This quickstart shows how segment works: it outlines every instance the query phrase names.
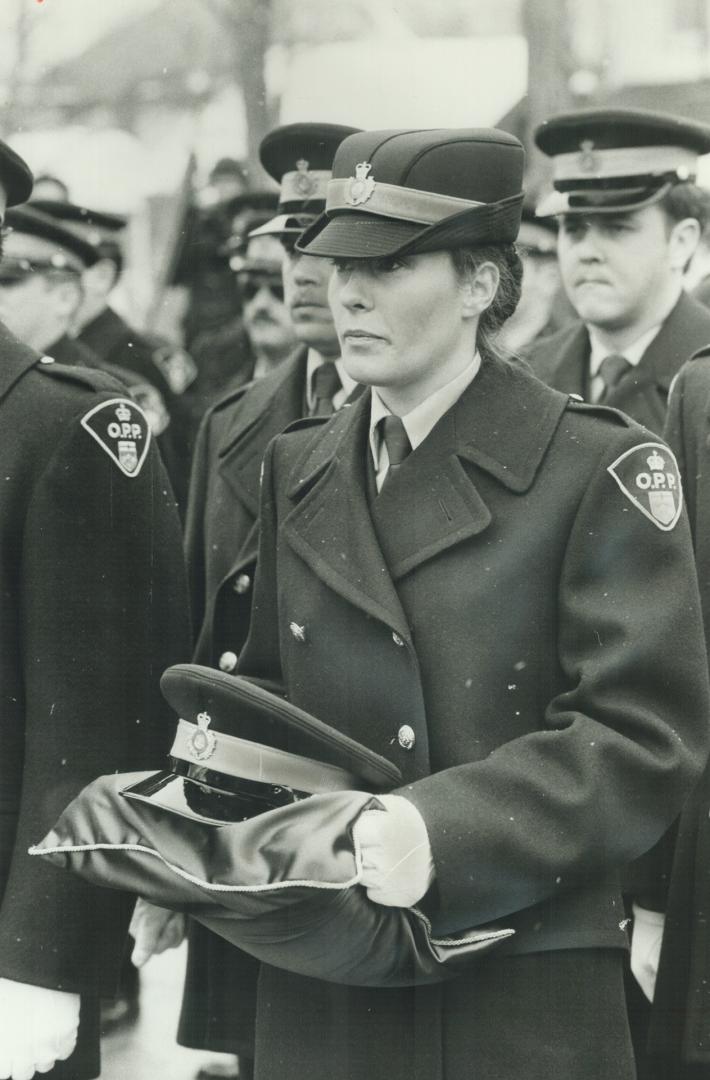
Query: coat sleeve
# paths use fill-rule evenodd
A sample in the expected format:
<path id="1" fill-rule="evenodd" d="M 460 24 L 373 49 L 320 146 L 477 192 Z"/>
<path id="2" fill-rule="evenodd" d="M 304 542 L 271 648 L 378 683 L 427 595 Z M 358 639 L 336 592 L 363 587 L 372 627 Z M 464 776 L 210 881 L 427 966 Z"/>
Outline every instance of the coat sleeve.
<path id="1" fill-rule="evenodd" d="M 130 476 L 81 424 L 82 412 L 74 413 L 60 429 L 60 437 L 35 481 L 28 503 L 22 538 L 19 614 L 24 696 L 24 758 L 17 825 L 6 888 L 0 906 L 0 977 L 76 992 L 93 991 L 107 966 L 117 960 L 125 938 L 127 905 L 122 895 L 91 888 L 72 875 L 58 872 L 26 854 L 28 847 L 42 837 L 72 798 L 97 775 L 160 765 L 168 748 L 175 721 L 159 693 L 159 676 L 167 665 L 190 657 L 186 591 L 180 527 L 172 492 L 153 440 L 141 468 Z M 94 406 L 101 397 L 82 395 L 81 404 Z"/>
<path id="2" fill-rule="evenodd" d="M 670 530 L 661 529 L 629 499 L 608 468 L 639 442 L 638 429 L 624 429 L 604 450 L 580 504 L 568 538 L 558 590 L 558 654 L 564 691 L 551 698 L 537 730 L 504 744 L 483 760 L 441 771 L 401 791 L 420 809 L 428 828 L 434 856 L 443 923 L 452 927 L 479 924 L 527 907 L 614 870 L 646 851 L 675 819 L 704 764 L 708 748 L 708 679 L 693 558 L 685 516 Z"/>
<path id="3" fill-rule="evenodd" d="M 208 412 L 200 425 L 194 448 L 188 495 L 185 530 L 185 543 L 190 601 L 194 638 L 197 639 L 205 614 L 207 585 L 206 580 L 205 537 L 205 526 L 210 457 L 209 453 L 210 431 L 212 413 Z"/>

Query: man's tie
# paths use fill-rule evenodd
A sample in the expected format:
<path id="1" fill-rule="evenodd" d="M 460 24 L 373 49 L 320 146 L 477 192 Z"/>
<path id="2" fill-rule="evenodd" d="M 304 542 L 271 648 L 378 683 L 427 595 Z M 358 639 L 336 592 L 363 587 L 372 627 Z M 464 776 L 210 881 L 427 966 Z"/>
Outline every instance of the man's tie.
<path id="1" fill-rule="evenodd" d="M 342 387 L 340 378 L 334 362 L 328 361 L 316 368 L 312 380 L 312 390 L 314 402 L 311 412 L 311 416 L 321 416 L 330 415 L 334 412 L 333 397 Z"/>
<path id="2" fill-rule="evenodd" d="M 623 355 L 615 354 L 611 354 L 602 361 L 599 370 L 599 375 L 603 382 L 604 386 L 598 400 L 599 403 L 604 403 L 608 398 L 625 374 L 633 367 Z"/>
<path id="3" fill-rule="evenodd" d="M 389 465 L 381 490 L 391 479 L 411 451 L 412 447 L 404 425 L 400 417 L 393 415 L 387 415 L 379 421 L 380 433 L 387 449 Z"/>

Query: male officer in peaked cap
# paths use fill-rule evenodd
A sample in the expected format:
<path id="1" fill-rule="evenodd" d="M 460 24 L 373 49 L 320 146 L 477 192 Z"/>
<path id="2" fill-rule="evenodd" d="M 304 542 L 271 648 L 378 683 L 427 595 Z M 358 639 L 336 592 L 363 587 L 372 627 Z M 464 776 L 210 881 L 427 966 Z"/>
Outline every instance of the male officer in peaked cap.
<path id="1" fill-rule="evenodd" d="M 162 760 L 169 739 L 166 710 L 158 690 L 159 676 L 165 666 L 185 657 L 187 646 L 187 605 L 178 514 L 146 417 L 115 380 L 98 371 L 63 365 L 28 348 L 0 323 L 0 454 L 3 464 L 0 516 L 0 587 L 3 598 L 0 660 L 3 706 L 0 723 L 0 1077 L 27 1080 L 37 1071 L 62 1080 L 86 1080 L 99 1074 L 99 996 L 112 994 L 130 913 L 123 900 L 52 872 L 29 857 L 28 849 L 72 797 L 97 775 Z M 50 244 L 47 225 L 8 242 L 8 264 L 0 262 L 0 277 L 26 272 L 78 272 L 82 249 L 57 230 Z M 0 213 L 28 198 L 33 181 L 25 163 L 0 142 Z"/>
<path id="2" fill-rule="evenodd" d="M 340 142 L 357 129 L 334 124 L 298 123 L 276 128 L 263 139 L 259 152 L 264 169 L 281 185 L 277 216 L 250 234 L 249 254 L 257 253 L 260 242 L 279 240 L 283 248 L 283 289 L 299 347 L 292 357 L 267 376 L 224 397 L 205 417 L 195 448 L 187 520 L 188 569 L 197 639 L 195 661 L 233 671 L 248 632 L 258 537 L 257 524 L 261 460 L 271 438 L 299 418 L 340 409 L 357 388 L 339 358 L 339 345 L 326 296 L 331 263 L 294 250 L 297 237 L 323 211 L 333 157 Z M 194 1047 L 239 1053 L 241 1077 L 249 1076 L 253 1051 L 255 962 L 198 926 L 192 928 L 180 1041 Z"/>
<path id="3" fill-rule="evenodd" d="M 707 201 L 694 183 L 699 155 L 710 152 L 710 127 L 673 116 L 642 110 L 596 109 L 555 116 L 538 127 L 535 138 L 540 149 L 552 159 L 554 191 L 538 205 L 539 216 L 555 215 L 559 222 L 558 252 L 563 284 L 580 321 L 534 346 L 528 359 L 539 376 L 555 388 L 621 409 L 656 433 L 663 430 L 669 385 L 683 362 L 710 339 L 710 319 L 706 309 L 683 292 L 683 274 L 696 249 L 706 221 Z"/>
<path id="4" fill-rule="evenodd" d="M 297 243 L 300 250 L 335 261 L 329 294 L 346 370 L 368 388 L 348 410 L 276 437 L 266 452 L 261 497 L 260 542 L 250 631 L 238 673 L 280 682 L 294 704 L 393 761 L 405 777 L 385 812 L 365 812 L 355 826 L 372 901 L 398 906 L 422 905 L 437 932 L 497 923 L 517 930 L 510 943 L 444 986 L 394 990 L 338 988 L 262 966 L 257 999 L 256 1076 L 341 1080 L 476 1079 L 634 1076 L 621 976 L 626 934 L 616 872 L 655 841 L 676 814 L 706 755 L 708 690 L 692 553 L 672 453 L 624 415 L 574 401 L 497 355 L 496 335 L 518 300 L 521 270 L 515 246 L 522 204 L 523 149 L 516 138 L 491 129 L 362 132 L 348 137 L 337 150 L 324 213 Z"/>

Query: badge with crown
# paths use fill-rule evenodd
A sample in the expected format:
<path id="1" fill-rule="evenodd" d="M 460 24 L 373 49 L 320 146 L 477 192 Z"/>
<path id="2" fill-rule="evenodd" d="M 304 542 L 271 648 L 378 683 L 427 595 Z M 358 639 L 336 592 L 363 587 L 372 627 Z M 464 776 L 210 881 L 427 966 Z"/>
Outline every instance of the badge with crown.
<path id="1" fill-rule="evenodd" d="M 309 172 L 309 162 L 304 159 L 299 159 L 296 163 L 297 174 L 294 180 L 294 186 L 297 193 L 304 199 L 311 196 L 316 186 L 315 178 Z"/>
<path id="2" fill-rule="evenodd" d="M 580 151 L 578 161 L 580 169 L 584 172 L 589 173 L 595 172 L 597 167 L 597 157 L 594 151 L 594 140 L 583 140 L 580 144 Z"/>
<path id="3" fill-rule="evenodd" d="M 133 478 L 139 475 L 150 445 L 151 430 L 146 416 L 136 403 L 129 400 L 115 398 L 103 402 L 89 411 L 81 420 L 81 425 L 108 455 L 124 475 Z"/>
<path id="4" fill-rule="evenodd" d="M 197 717 L 197 728 L 192 735 L 189 741 L 188 746 L 189 753 L 195 758 L 200 761 L 206 760 L 213 754 L 217 744 L 217 740 L 215 734 L 208 729 L 211 722 L 211 716 L 206 712 L 200 712 Z"/>
<path id="5" fill-rule="evenodd" d="M 674 528 L 680 516 L 682 505 L 682 491 L 679 470 L 672 452 L 662 444 L 644 443 L 622 454 L 608 469 L 626 498 L 662 531 L 669 531 Z"/>
<path id="6" fill-rule="evenodd" d="M 356 164 L 356 175 L 350 181 L 346 196 L 346 200 L 350 205 L 355 206 L 361 205 L 366 202 L 371 196 L 375 188 L 375 179 L 369 175 L 372 167 L 370 163 L 364 162 Z"/>

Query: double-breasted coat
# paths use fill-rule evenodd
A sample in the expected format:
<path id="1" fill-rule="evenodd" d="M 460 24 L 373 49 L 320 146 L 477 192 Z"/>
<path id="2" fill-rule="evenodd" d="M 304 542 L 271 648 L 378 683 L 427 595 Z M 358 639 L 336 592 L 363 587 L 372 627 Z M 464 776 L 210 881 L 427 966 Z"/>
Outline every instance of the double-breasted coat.
<path id="1" fill-rule="evenodd" d="M 114 380 L 99 372 L 68 367 L 34 354 L 0 326 L 0 592 L 0 695 L 0 977 L 82 994 L 79 1042 L 73 1056 L 50 1074 L 77 1080 L 98 1074 L 98 994 L 112 994 L 127 930 L 128 897 L 93 888 L 30 857 L 26 850 L 50 829 L 65 806 L 89 782 L 101 774 L 161 764 L 168 749 L 174 721 L 158 690 L 163 668 L 189 655 L 187 596 L 179 522 L 174 497 L 144 417 Z M 121 443 L 106 433 L 113 431 L 128 431 Z"/>
<path id="2" fill-rule="evenodd" d="M 661 433 L 665 422 L 669 387 L 680 366 L 710 340 L 710 313 L 706 307 L 688 295 L 683 293 L 643 355 L 638 365 L 630 370 L 610 393 L 605 404 L 621 410 L 654 432 Z M 589 399 L 589 336 L 585 325 L 580 321 L 545 339 L 538 340 L 526 358 L 539 378 L 554 388 L 568 394 L 577 394 L 585 399 Z"/>
<path id="3" fill-rule="evenodd" d="M 194 454 L 186 526 L 187 557 L 193 619 L 196 633 L 195 662 L 233 670 L 247 637 L 258 548 L 258 517 L 261 464 L 268 442 L 306 412 L 306 372 L 307 350 L 303 347 L 265 378 L 233 390 L 208 412 L 200 428 Z M 253 1057 L 255 991 L 258 962 L 197 924 L 192 924 L 183 1004 L 178 1037 L 183 1045 L 216 1051 L 237 1052 Z"/>
<path id="4" fill-rule="evenodd" d="M 649 1030 L 649 1070 L 659 1080 L 698 1080 L 710 1077 L 710 945 L 707 932 L 707 915 L 710 902 L 710 770 L 705 771 L 680 819 L 668 891 L 665 930 Z M 687 507 L 695 549 L 706 638 L 710 642 L 710 353 L 706 352 L 684 365 L 672 389 L 665 435 L 676 453 L 685 488 Z"/>
<path id="5" fill-rule="evenodd" d="M 292 431 L 273 440 L 265 459 L 259 556 L 250 635 L 240 661 L 241 673 L 284 680 L 292 701 L 397 763 L 406 781 L 400 793 L 415 802 L 427 825 L 436 868 L 435 892 L 427 898 L 434 926 L 443 931 L 501 921 L 517 930 L 510 946 L 443 987 L 395 991 L 339 988 L 262 967 L 257 1010 L 257 1075 L 363 1080 L 371 1075 L 432 1080 L 472 1075 L 489 1078 L 511 1075 L 629 1076 L 629 1049 L 620 1065 L 624 1002 L 617 984 L 584 976 L 573 955 L 605 961 L 627 946 L 617 870 L 653 844 L 677 813 L 707 754 L 707 683 L 697 587 L 686 520 L 656 519 L 639 495 L 649 469 L 673 475 L 672 460 L 664 445 L 620 413 L 573 402 L 516 366 L 486 358 L 478 376 L 376 499 L 368 498 L 367 457 L 369 394 L 317 430 Z M 590 1022 L 609 1035 L 563 1059 L 554 1033 L 551 994 L 562 965 L 570 965 L 556 993 L 579 1007 L 580 1024 Z M 487 986 L 497 985 L 493 1016 Z"/>

